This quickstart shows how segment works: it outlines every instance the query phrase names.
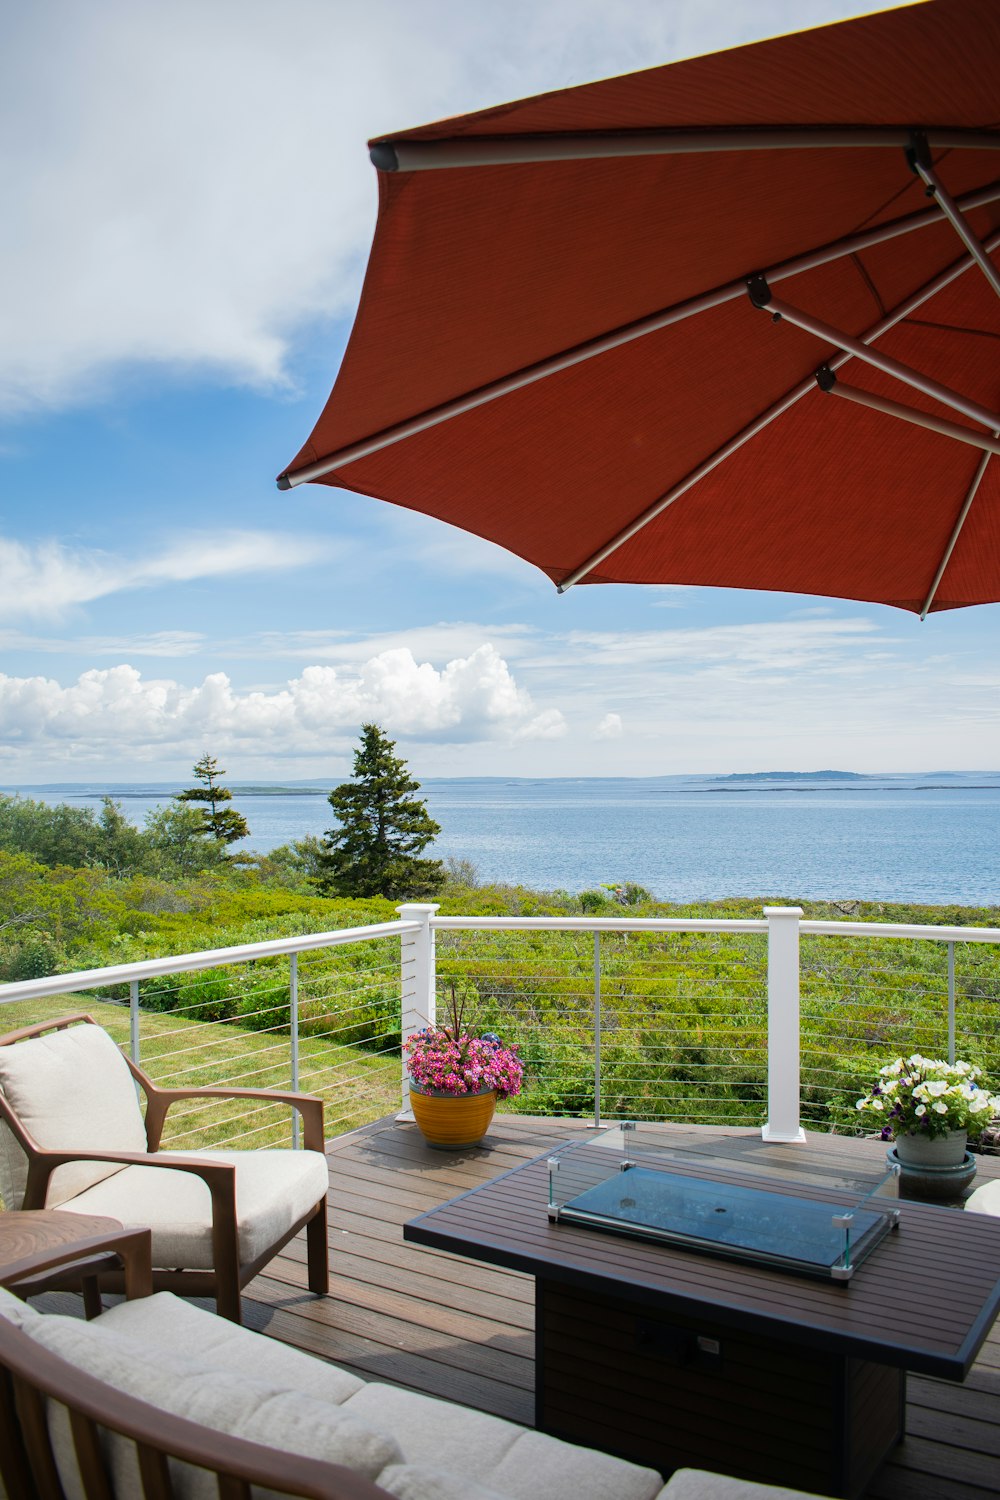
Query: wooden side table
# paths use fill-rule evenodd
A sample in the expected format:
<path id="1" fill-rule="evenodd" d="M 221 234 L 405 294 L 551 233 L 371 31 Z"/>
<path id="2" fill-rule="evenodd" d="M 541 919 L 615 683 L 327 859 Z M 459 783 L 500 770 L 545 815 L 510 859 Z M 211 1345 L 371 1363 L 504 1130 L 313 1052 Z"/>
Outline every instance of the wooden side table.
<path id="1" fill-rule="evenodd" d="M 101 1310 L 98 1276 L 103 1270 L 124 1270 L 125 1294 L 130 1299 L 152 1294 L 151 1233 L 147 1228 L 127 1229 L 112 1218 L 82 1215 L 54 1210 L 0 1212 L 0 1284 L 22 1298 L 53 1290 L 82 1290 L 87 1319 L 97 1316 Z"/>

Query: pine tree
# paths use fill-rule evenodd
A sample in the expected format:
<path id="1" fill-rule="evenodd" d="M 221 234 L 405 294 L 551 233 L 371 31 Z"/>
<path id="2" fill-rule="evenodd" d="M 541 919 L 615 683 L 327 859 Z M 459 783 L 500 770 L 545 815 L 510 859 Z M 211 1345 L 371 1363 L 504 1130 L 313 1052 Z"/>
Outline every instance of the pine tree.
<path id="1" fill-rule="evenodd" d="M 410 899 L 433 895 L 445 881 L 441 862 L 417 857 L 440 831 L 440 827 L 429 815 L 424 802 L 410 795 L 419 790 L 419 783 L 409 775 L 405 762 L 394 755 L 395 745 L 376 724 L 362 725 L 361 745 L 354 755 L 354 780 L 340 785 L 330 793 L 329 799 L 339 826 L 326 832 L 320 870 L 316 882 L 321 890 L 352 897 L 383 896 L 392 899 Z"/>
<path id="2" fill-rule="evenodd" d="M 186 789 L 178 794 L 177 801 L 208 804 L 198 809 L 202 820 L 199 832 L 214 839 L 218 844 L 229 844 L 249 835 L 250 829 L 243 815 L 232 809 L 218 806 L 232 799 L 232 791 L 218 784 L 218 778 L 226 774 L 215 758 L 205 754 L 193 768 L 193 774 L 203 785 Z"/>

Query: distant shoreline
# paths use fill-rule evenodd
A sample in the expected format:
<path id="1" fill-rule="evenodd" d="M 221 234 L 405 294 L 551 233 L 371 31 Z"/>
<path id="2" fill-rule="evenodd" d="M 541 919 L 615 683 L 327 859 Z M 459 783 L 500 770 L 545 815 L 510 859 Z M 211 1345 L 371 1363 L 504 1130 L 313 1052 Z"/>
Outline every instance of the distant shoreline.
<path id="1" fill-rule="evenodd" d="M 765 773 L 647 777 L 426 777 L 419 784 L 429 790 L 449 787 L 550 787 L 554 788 L 636 786 L 660 796 L 773 793 L 863 792 L 886 793 L 1000 791 L 1000 772 L 937 772 L 924 781 L 917 773 L 800 773 Z M 100 800 L 106 796 L 119 801 L 172 798 L 182 790 L 183 783 L 124 783 L 80 782 L 11 784 L 0 787 L 0 795 L 63 795 L 79 800 Z M 326 798 L 336 781 L 325 782 L 228 783 L 229 790 L 237 798 L 315 797 Z"/>

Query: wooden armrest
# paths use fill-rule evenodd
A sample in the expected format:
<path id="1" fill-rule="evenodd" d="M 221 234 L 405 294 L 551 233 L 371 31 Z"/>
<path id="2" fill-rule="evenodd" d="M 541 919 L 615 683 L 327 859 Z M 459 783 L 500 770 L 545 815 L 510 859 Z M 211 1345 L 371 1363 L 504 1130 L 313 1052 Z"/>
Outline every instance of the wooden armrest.
<path id="1" fill-rule="evenodd" d="M 161 1153 L 110 1152 L 88 1151 L 67 1152 L 40 1150 L 30 1163 L 26 1188 L 22 1208 L 31 1210 L 44 1208 L 49 1175 L 59 1166 L 84 1162 L 107 1162 L 124 1166 L 137 1165 L 191 1172 L 204 1180 L 212 1196 L 214 1218 L 217 1206 L 230 1213 L 235 1221 L 235 1168 L 234 1164 Z"/>
<path id="2" fill-rule="evenodd" d="M 158 1151 L 166 1114 L 171 1105 L 179 1100 L 200 1098 L 257 1099 L 273 1103 L 286 1104 L 298 1111 L 303 1120 L 305 1149 L 324 1151 L 324 1101 L 319 1096 L 298 1092 L 269 1089 L 251 1089 L 209 1086 L 172 1089 L 155 1086 L 147 1093 L 146 1131 L 150 1151 Z"/>

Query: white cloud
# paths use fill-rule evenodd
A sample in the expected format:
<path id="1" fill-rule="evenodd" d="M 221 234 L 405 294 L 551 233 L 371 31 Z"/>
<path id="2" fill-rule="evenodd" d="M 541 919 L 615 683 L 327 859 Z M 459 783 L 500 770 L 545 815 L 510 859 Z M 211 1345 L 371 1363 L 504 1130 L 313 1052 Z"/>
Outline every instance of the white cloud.
<path id="1" fill-rule="evenodd" d="M 205 637 L 197 632 L 181 630 L 169 630 L 126 636 L 81 636 L 65 637 L 30 635 L 22 630 L 0 630 L 0 652 L 33 651 L 54 654 L 84 655 L 88 657 L 133 655 L 172 658 L 184 657 L 198 654 L 205 646 Z"/>
<path id="2" fill-rule="evenodd" d="M 209 742 L 225 753 L 241 749 L 256 756 L 269 751 L 280 758 L 322 753 L 333 737 L 355 732 L 362 721 L 376 720 L 395 736 L 452 743 L 556 737 L 565 730 L 562 714 L 552 708 L 538 713 L 528 693 L 516 684 L 504 659 L 487 644 L 465 658 L 452 660 L 440 670 L 427 663 L 418 663 L 408 650 L 385 651 L 349 672 L 325 665 L 308 666 L 299 677 L 271 689 L 236 690 L 225 672 L 210 673 L 199 685 L 186 686 L 170 679 L 146 679 L 131 665 L 89 670 L 66 688 L 53 679 L 0 676 L 0 743 L 12 750 L 29 747 L 72 753 L 78 760 L 102 760 L 112 749 L 124 759 L 146 760 L 167 750 L 190 753 Z"/>
<path id="3" fill-rule="evenodd" d="M 362 7 L 337 0 L 172 0 L 168 6 L 141 0 L 39 1 L 14 9 L 5 28 L 0 129 L 8 154 L 0 162 L 5 218 L 0 279 L 9 290 L 0 329 L 0 411 L 92 399 L 116 367 L 147 363 L 205 370 L 225 381 L 274 387 L 287 382 L 289 348 L 297 330 L 351 310 L 357 295 L 375 207 L 376 181 L 365 152 L 365 137 L 445 115 L 864 10 L 870 0 L 767 0 L 737 8 L 728 0 L 627 0 L 610 10 L 604 0 L 511 0 L 501 7 L 458 0 L 368 0 Z"/>
<path id="4" fill-rule="evenodd" d="M 332 542 L 316 538 L 249 531 L 229 531 L 218 533 L 198 533 L 147 557 L 127 558 L 103 551 L 73 547 L 51 540 L 30 545 L 0 536 L 0 617 L 31 619 L 57 618 L 69 608 L 121 591 L 210 577 L 277 570 L 313 564 L 334 553 Z"/>
<path id="5" fill-rule="evenodd" d="M 595 729 L 595 738 L 602 739 L 613 739 L 620 738 L 623 733 L 623 721 L 621 715 L 617 713 L 611 712 L 604 715 Z"/>

